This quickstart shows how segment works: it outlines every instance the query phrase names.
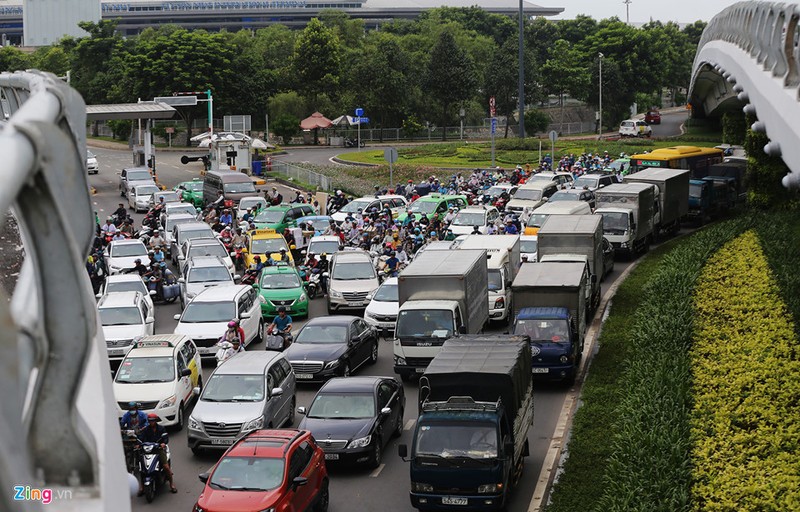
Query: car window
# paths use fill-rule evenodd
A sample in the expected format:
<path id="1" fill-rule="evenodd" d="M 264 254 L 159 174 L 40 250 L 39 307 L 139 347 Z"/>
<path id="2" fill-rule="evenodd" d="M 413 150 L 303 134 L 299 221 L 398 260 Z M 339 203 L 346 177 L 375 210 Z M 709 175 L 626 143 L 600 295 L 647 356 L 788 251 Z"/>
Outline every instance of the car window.
<path id="1" fill-rule="evenodd" d="M 291 456 L 289 464 L 289 476 L 291 480 L 298 476 L 300 476 L 308 465 L 311 460 L 313 453 L 313 449 L 307 441 L 303 441 L 294 451 Z"/>
<path id="2" fill-rule="evenodd" d="M 249 311 L 249 307 L 246 295 L 243 295 L 239 298 L 238 303 L 238 314 L 240 318 L 243 313 Z"/>
<path id="3" fill-rule="evenodd" d="M 282 367 L 278 364 L 274 364 L 270 368 L 268 372 L 269 377 L 269 381 L 271 381 L 271 389 L 278 387 L 283 380 L 285 376 Z"/>
<path id="4" fill-rule="evenodd" d="M 177 364 L 178 374 L 180 377 L 180 372 L 187 368 L 187 364 L 185 359 L 182 353 L 179 352 L 178 355 L 177 360 Z"/>
<path id="5" fill-rule="evenodd" d="M 284 374 L 284 379 L 285 379 L 292 373 L 292 369 L 289 363 L 286 359 L 279 359 L 278 364 L 282 367 Z"/>
<path id="6" fill-rule="evenodd" d="M 394 391 L 388 383 L 384 382 L 379 385 L 378 392 L 378 408 L 379 410 L 387 406 L 394 392 Z"/>
<path id="7" fill-rule="evenodd" d="M 360 334 L 361 333 L 365 333 L 369 330 L 369 326 L 364 320 L 360 319 L 356 321 L 359 329 Z"/>

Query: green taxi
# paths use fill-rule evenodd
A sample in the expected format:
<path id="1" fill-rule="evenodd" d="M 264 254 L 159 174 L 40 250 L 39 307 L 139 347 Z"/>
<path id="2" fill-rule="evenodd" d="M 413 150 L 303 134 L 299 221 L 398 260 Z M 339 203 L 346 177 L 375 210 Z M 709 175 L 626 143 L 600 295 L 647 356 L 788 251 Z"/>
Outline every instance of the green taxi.
<path id="1" fill-rule="evenodd" d="M 173 190 L 179 193 L 183 201 L 193 204 L 196 207 L 203 208 L 203 181 L 196 177 L 196 179 L 179 183 Z"/>
<path id="2" fill-rule="evenodd" d="M 282 204 L 280 205 L 270 206 L 260 211 L 253 220 L 257 229 L 272 229 L 281 234 L 288 227 L 296 227 L 296 220 L 303 217 L 317 214 L 309 204 Z"/>
<path id="3" fill-rule="evenodd" d="M 429 218 L 438 213 L 441 219 L 447 213 L 450 207 L 454 207 L 459 210 L 468 206 L 468 202 L 466 196 L 462 195 L 445 195 L 437 193 L 432 193 L 419 198 L 408 206 L 407 211 L 399 214 L 398 220 L 405 221 L 409 214 L 413 214 L 416 220 L 421 219 L 423 215 Z"/>
<path id="4" fill-rule="evenodd" d="M 284 306 L 289 315 L 307 318 L 309 305 L 308 297 L 299 274 L 295 267 L 285 265 L 264 267 L 258 282 L 254 285 L 259 294 L 265 299 L 261 304 L 262 317 L 270 322 L 276 314 L 279 306 Z"/>

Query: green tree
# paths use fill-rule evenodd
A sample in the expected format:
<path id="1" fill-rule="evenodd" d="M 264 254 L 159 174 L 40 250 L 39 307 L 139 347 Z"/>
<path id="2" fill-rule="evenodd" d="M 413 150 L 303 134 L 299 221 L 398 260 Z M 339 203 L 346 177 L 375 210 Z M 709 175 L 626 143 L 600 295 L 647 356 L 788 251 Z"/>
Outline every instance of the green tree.
<path id="1" fill-rule="evenodd" d="M 544 85 L 544 91 L 549 94 L 558 96 L 561 109 L 560 117 L 563 131 L 564 109 L 564 95 L 568 94 L 578 98 L 587 88 L 590 76 L 589 72 L 580 60 L 580 56 L 571 43 L 564 39 L 559 39 L 552 46 L 548 60 L 541 67 L 542 81 Z"/>
<path id="2" fill-rule="evenodd" d="M 297 89 L 315 103 L 321 94 L 335 95 L 340 78 L 341 45 L 338 38 L 332 29 L 328 28 L 318 18 L 313 18 L 299 36 L 296 42 L 292 59 L 292 66 L 297 82 Z"/>
<path id="3" fill-rule="evenodd" d="M 684 26 L 682 32 L 687 36 L 688 44 L 693 47 L 694 50 L 696 50 L 703 32 L 707 26 L 707 22 L 699 20 L 691 24 Z"/>
<path id="4" fill-rule="evenodd" d="M 31 59 L 29 55 L 16 48 L 9 46 L 0 47 L 0 71 L 11 71 L 24 70 L 31 67 Z"/>
<path id="5" fill-rule="evenodd" d="M 31 59 L 34 67 L 43 71 L 47 71 L 63 77 L 70 68 L 69 56 L 62 47 L 56 45 L 38 48 L 33 54 Z"/>
<path id="6" fill-rule="evenodd" d="M 476 91 L 476 79 L 472 60 L 466 52 L 457 45 L 454 36 L 449 32 L 442 32 L 438 40 L 432 49 L 425 79 L 425 89 L 431 98 L 439 107 L 439 123 L 444 129 L 454 117 L 453 106 L 469 99 Z M 443 140 L 447 137 L 443 130 Z"/>
<path id="7" fill-rule="evenodd" d="M 285 92 L 277 94 L 268 100 L 268 109 L 271 117 L 275 119 L 284 116 L 290 116 L 298 119 L 306 117 L 307 108 L 305 100 L 299 96 L 297 92 Z"/>
<path id="8" fill-rule="evenodd" d="M 120 66 L 124 53 L 124 46 L 122 38 L 116 33 L 117 21 L 103 20 L 97 23 L 91 22 L 79 22 L 79 27 L 88 33 L 89 37 L 80 38 L 77 42 L 71 55 L 71 85 L 81 93 L 87 104 L 101 104 L 110 102 L 118 84 L 126 75 L 124 66 Z"/>
<path id="9" fill-rule="evenodd" d="M 519 91 L 518 84 L 518 72 L 519 68 L 518 55 L 518 41 L 515 35 L 506 40 L 501 48 L 496 48 L 487 73 L 485 83 L 486 96 L 494 96 L 498 114 L 507 118 L 504 138 L 508 138 L 509 128 L 513 121 L 518 108 Z M 530 104 L 539 99 L 540 91 L 537 68 L 534 63 L 533 51 L 527 50 L 524 55 L 525 77 L 525 103 Z"/>
<path id="10" fill-rule="evenodd" d="M 580 14 L 573 19 L 563 20 L 559 20 L 556 24 L 558 31 L 558 37 L 572 44 L 578 43 L 594 33 L 598 30 L 598 22 L 589 16 Z"/>
<path id="11" fill-rule="evenodd" d="M 536 109 L 531 109 L 525 111 L 525 119 L 524 121 L 526 133 L 533 135 L 544 132 L 547 128 L 550 121 L 549 116 L 540 110 Z"/>
<path id="12" fill-rule="evenodd" d="M 299 119 L 291 115 L 284 114 L 277 117 L 271 124 L 271 131 L 275 133 L 279 137 L 283 139 L 284 144 L 288 145 L 292 137 L 299 132 Z"/>

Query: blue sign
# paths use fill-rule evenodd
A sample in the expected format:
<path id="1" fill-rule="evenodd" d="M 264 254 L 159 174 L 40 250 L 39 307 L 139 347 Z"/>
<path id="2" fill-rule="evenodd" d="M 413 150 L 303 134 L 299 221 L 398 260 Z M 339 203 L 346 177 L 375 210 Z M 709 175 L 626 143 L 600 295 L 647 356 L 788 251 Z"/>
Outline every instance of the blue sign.
<path id="1" fill-rule="evenodd" d="M 355 111 L 355 116 L 357 117 L 361 117 L 364 115 L 364 111 L 363 108 L 356 108 Z"/>
<path id="2" fill-rule="evenodd" d="M 491 134 L 495 134 L 496 132 L 497 124 L 497 120 L 496 118 L 492 118 L 491 121 Z"/>
<path id="3" fill-rule="evenodd" d="M 363 117 L 363 116 L 355 119 L 355 121 L 359 124 L 368 124 L 370 121 L 368 117 Z"/>

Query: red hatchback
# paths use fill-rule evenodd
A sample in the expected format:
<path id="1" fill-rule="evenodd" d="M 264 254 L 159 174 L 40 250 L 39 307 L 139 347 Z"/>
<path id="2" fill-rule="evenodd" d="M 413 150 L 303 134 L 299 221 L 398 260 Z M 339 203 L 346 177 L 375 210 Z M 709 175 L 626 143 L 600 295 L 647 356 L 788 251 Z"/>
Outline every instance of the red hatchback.
<path id="1" fill-rule="evenodd" d="M 659 111 L 655 110 L 651 110 L 646 113 L 644 120 L 649 124 L 661 124 L 661 115 Z"/>
<path id="2" fill-rule="evenodd" d="M 194 512 L 281 512 L 293 510 L 313 510 L 317 512 L 326 512 L 329 500 L 329 483 L 323 452 L 307 430 L 257 430 L 248 434 L 229 448 L 209 473 L 198 475 L 205 486 L 194 507 Z"/>

